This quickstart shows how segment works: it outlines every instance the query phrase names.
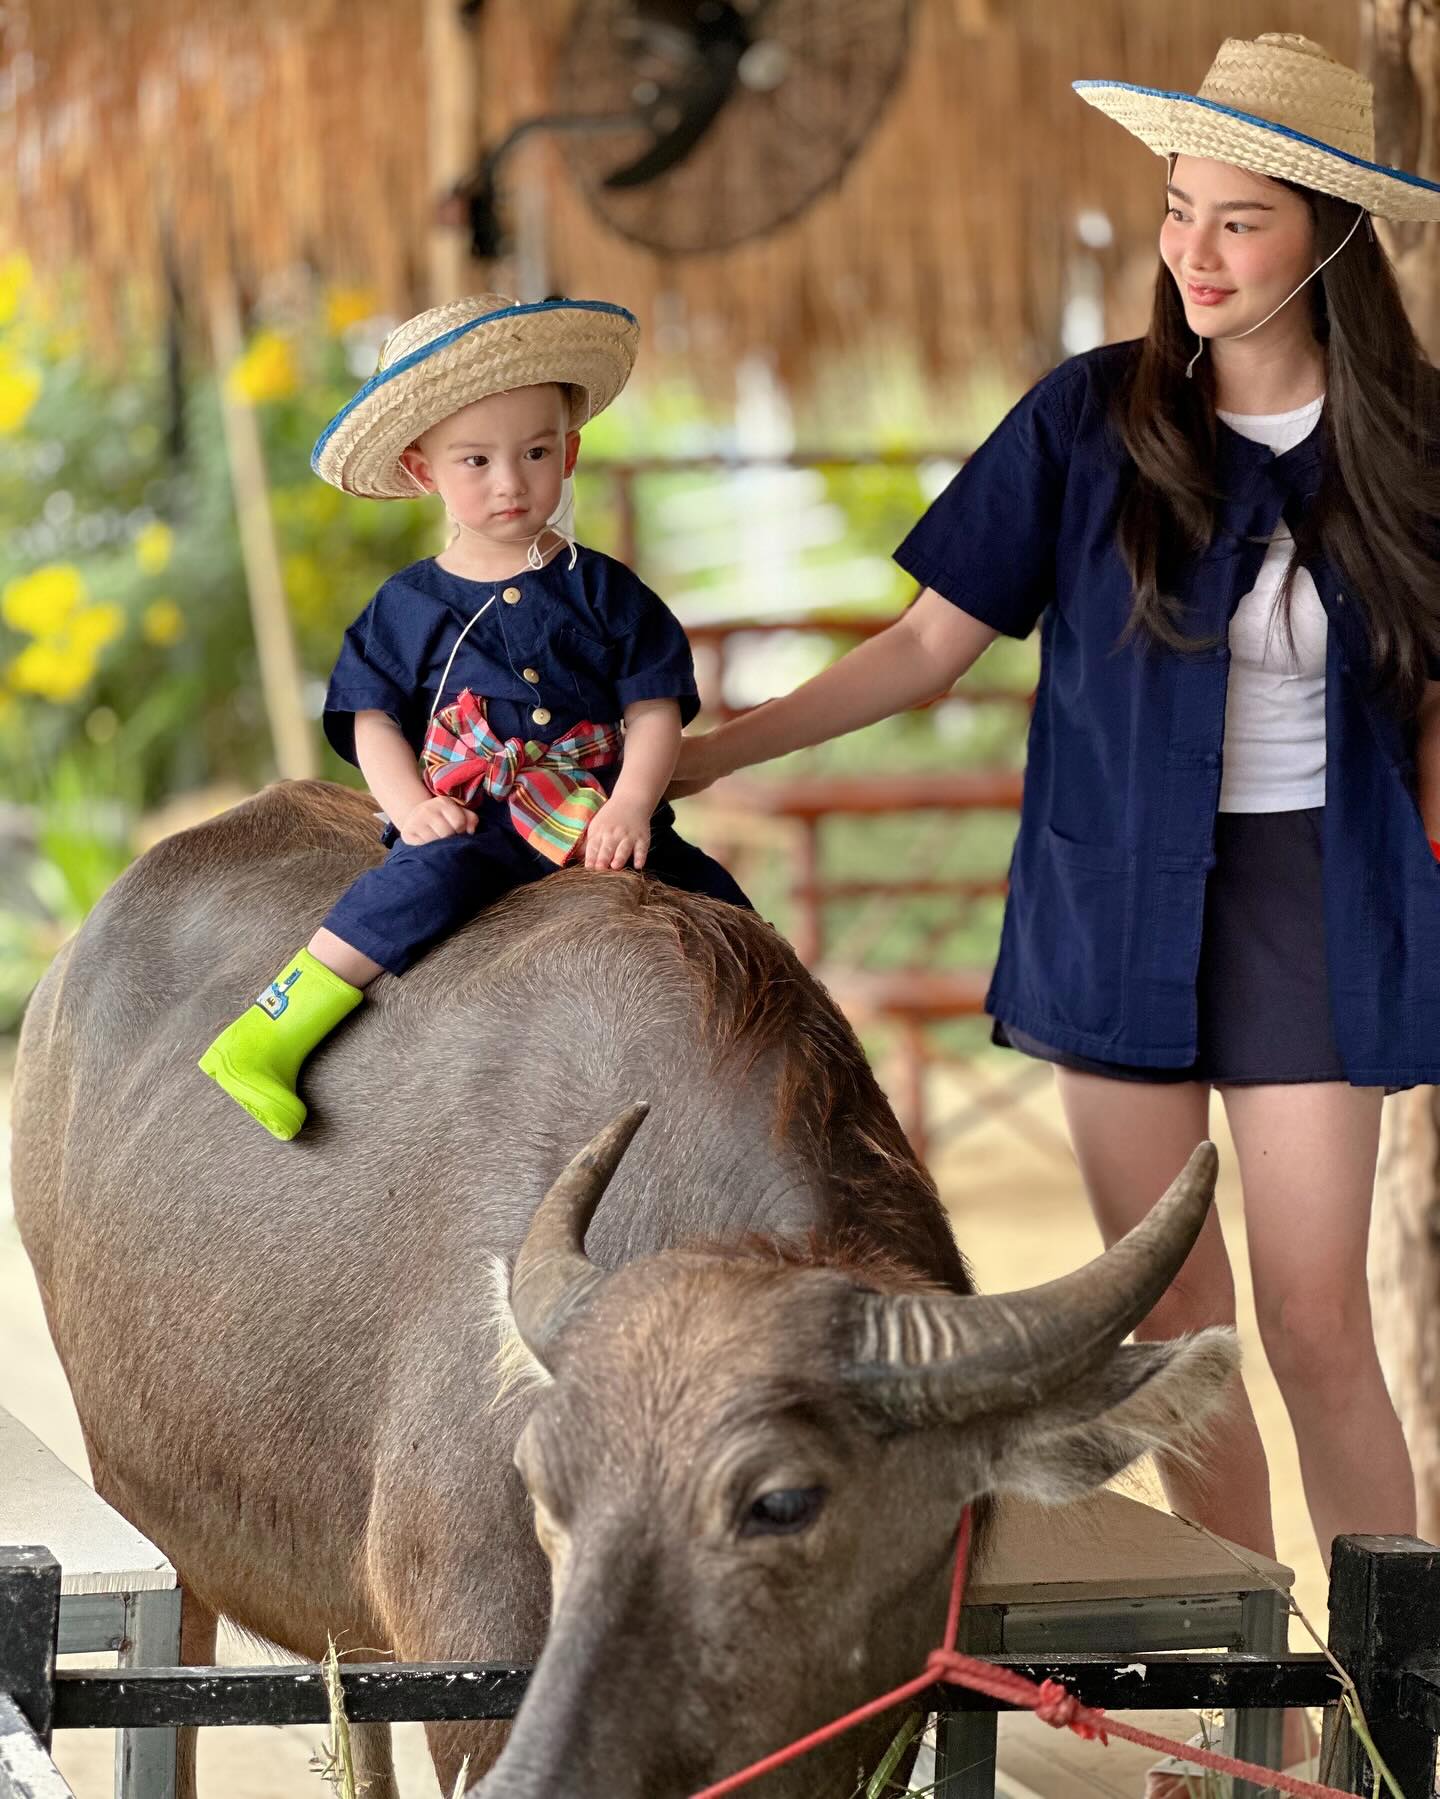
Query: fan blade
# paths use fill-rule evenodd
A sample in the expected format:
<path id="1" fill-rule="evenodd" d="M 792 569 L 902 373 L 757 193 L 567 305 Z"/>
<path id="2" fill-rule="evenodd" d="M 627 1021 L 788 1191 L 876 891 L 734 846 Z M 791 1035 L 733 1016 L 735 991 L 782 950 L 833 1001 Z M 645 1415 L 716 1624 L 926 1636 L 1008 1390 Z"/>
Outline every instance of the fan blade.
<path id="1" fill-rule="evenodd" d="M 733 91 L 737 77 L 733 67 L 724 83 L 707 83 L 706 91 L 692 95 L 689 106 L 673 129 L 656 137 L 652 145 L 633 161 L 606 175 L 600 185 L 613 189 L 626 189 L 646 185 L 683 162 L 713 123 Z"/>
<path id="2" fill-rule="evenodd" d="M 659 97 L 639 107 L 654 135 L 654 142 L 631 162 L 611 172 L 601 184 L 614 190 L 644 186 L 683 162 L 716 119 L 736 88 L 740 63 L 753 38 L 746 21 L 731 4 L 713 7 L 714 17 L 700 20 L 701 8 L 671 0 L 637 0 L 638 42 L 660 50 L 666 39 L 684 47 L 685 72 L 677 82 L 662 85 Z M 654 121 L 678 107 L 679 119 L 667 129 L 658 129 Z"/>

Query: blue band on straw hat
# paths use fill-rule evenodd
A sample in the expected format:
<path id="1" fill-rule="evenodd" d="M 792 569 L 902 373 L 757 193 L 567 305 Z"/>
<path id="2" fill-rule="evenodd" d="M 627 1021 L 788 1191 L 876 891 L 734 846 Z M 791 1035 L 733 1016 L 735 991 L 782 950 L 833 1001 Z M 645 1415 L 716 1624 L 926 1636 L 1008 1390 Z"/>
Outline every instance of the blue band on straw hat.
<path id="1" fill-rule="evenodd" d="M 1159 156 L 1185 155 L 1228 164 L 1347 201 L 1383 218 L 1413 221 L 1440 220 L 1440 183 L 1375 160 L 1374 91 L 1367 77 L 1335 59 L 1320 45 L 1297 33 L 1263 33 L 1255 39 L 1225 39 L 1197 92 L 1182 92 L 1117 81 L 1083 80 L 1071 84 L 1081 99 L 1117 122 Z"/>
<path id="2" fill-rule="evenodd" d="M 638 333 L 638 320 L 625 308 L 611 302 L 558 298 L 538 302 L 518 303 L 466 320 L 402 356 L 393 364 L 378 369 L 324 428 L 311 453 L 310 465 L 318 474 L 321 455 L 335 433 L 352 414 L 382 388 L 476 330 L 512 318 L 540 315 L 584 312 L 608 315 L 622 321 Z"/>
<path id="3" fill-rule="evenodd" d="M 1086 90 L 1103 90 L 1180 103 L 1229 118 L 1323 153 L 1361 170 L 1410 185 L 1419 190 L 1440 195 L 1440 185 L 1413 173 L 1365 159 L 1287 126 L 1188 92 L 1157 89 L 1137 84 L 1094 79 L 1072 81 L 1071 87 L 1083 96 Z"/>

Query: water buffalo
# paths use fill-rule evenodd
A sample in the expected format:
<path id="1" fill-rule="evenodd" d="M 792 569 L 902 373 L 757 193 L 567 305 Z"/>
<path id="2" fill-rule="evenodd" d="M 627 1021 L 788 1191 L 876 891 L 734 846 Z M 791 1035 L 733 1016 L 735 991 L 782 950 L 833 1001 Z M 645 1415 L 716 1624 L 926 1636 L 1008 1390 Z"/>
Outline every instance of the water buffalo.
<path id="1" fill-rule="evenodd" d="M 1075 1495 L 1201 1420 L 1234 1364 L 1228 1337 L 1122 1346 L 1185 1257 L 1213 1186 L 1213 1151 L 1203 1152 L 1139 1232 L 1078 1275 L 1023 1295 L 976 1297 L 938 1202 L 841 1015 L 780 939 L 756 917 L 628 875 L 564 873 L 506 899 L 372 999 L 306 1066 L 310 1123 L 293 1143 L 274 1141 L 195 1070 L 197 1051 L 378 850 L 366 797 L 320 783 L 286 785 L 149 851 L 113 888 L 43 981 L 25 1020 L 15 1102 L 16 1209 L 102 1493 L 167 1551 L 185 1583 L 187 1660 L 210 1660 L 219 1613 L 307 1658 L 323 1654 L 327 1634 L 406 1659 L 541 1659 L 508 1749 L 501 1726 L 432 1727 L 430 1748 L 447 1792 L 466 1754 L 486 1799 L 676 1799 L 835 1711 L 914 1672 L 938 1633 L 956 1512 L 973 1495 Z M 758 1789 L 778 1797 L 845 1793 L 891 1729 L 886 1723 Z M 387 1733 L 362 1731 L 368 1799 L 392 1799 Z"/>

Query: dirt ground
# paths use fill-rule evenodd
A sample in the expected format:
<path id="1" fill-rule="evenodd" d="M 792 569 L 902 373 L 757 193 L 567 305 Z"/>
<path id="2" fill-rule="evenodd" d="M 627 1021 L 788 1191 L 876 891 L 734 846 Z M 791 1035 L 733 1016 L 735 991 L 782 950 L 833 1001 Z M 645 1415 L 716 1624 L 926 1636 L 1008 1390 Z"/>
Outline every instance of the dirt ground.
<path id="1" fill-rule="evenodd" d="M 1011 1113 L 954 1137 L 943 1137 L 945 1118 L 966 1102 L 947 1082 L 936 1107 L 941 1129 L 935 1164 L 958 1234 L 982 1288 L 993 1291 L 1039 1282 L 1074 1268 L 1096 1252 L 1097 1240 L 1064 1139 L 1052 1088 L 1046 1085 L 1031 1093 Z M 14 1226 L 7 1187 L 0 1184 L 0 1401 L 76 1470 L 85 1473 L 84 1448 L 63 1376 L 50 1345 L 34 1284 Z M 1272 1465 L 1280 1559 L 1296 1569 L 1299 1603 L 1323 1626 L 1324 1576 L 1304 1509 L 1294 1449 L 1280 1398 L 1258 1346 L 1240 1245 L 1239 1200 L 1232 1155 L 1218 1108 L 1214 1128 L 1222 1159 L 1220 1206 L 1240 1285 L 1247 1377 Z M 326 1789 L 307 1763 L 321 1731 L 290 1728 L 210 1731 L 201 1742 L 201 1792 L 226 1799 L 319 1799 Z M 111 1743 L 99 1733 L 66 1733 L 57 1738 L 57 1759 L 81 1799 L 99 1799 L 110 1790 Z M 432 1799 L 437 1790 L 418 1725 L 397 1731 L 397 1756 L 404 1799 Z M 225 1660 L 253 1664 L 254 1646 L 225 1642 Z M 1149 1498 L 1157 1492 L 1141 1470 L 1140 1491 Z M 0 1114 L 7 1091 L 0 1069 Z"/>

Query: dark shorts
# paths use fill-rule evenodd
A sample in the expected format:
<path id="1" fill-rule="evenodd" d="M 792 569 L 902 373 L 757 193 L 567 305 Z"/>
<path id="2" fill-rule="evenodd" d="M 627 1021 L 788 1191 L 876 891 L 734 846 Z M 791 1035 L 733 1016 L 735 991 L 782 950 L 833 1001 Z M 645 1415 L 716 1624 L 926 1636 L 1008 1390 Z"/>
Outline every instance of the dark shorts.
<path id="1" fill-rule="evenodd" d="M 556 872 L 555 866 L 524 842 L 510 825 L 504 804 L 485 799 L 476 809 L 480 815 L 477 831 L 415 846 L 396 840 L 393 827 L 384 834 L 391 846 L 386 861 L 362 874 L 344 893 L 324 921 L 325 927 L 393 975 L 403 974 L 431 948 L 510 891 Z M 667 885 L 749 908 L 748 899 L 723 866 L 675 832 L 667 805 L 655 817 L 645 871 Z"/>
<path id="2" fill-rule="evenodd" d="M 1222 1086 L 1346 1081 L 1334 1035 L 1327 972 L 1322 890 L 1321 808 L 1280 813 L 1219 813 L 1215 841 L 1216 863 L 1207 880 L 1202 946 L 1197 978 L 1197 1057 L 1182 1068 L 1154 1068 L 1093 1060 L 1056 1050 L 997 1019 L 992 1041 L 1062 1067 L 1132 1081 L 1165 1084 L 1198 1080 Z"/>

